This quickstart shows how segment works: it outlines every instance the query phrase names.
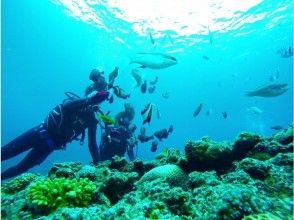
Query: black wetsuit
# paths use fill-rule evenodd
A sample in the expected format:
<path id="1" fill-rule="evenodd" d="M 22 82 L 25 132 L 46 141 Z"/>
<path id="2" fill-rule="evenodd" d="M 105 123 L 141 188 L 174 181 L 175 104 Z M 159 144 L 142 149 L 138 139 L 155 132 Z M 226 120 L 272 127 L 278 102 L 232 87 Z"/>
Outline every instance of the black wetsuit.
<path id="1" fill-rule="evenodd" d="M 88 147 L 94 163 L 97 163 L 99 159 L 97 143 L 96 142 L 96 130 L 98 121 L 97 120 L 90 104 L 89 99 L 77 99 L 73 100 L 69 100 L 55 107 L 48 115 L 43 123 L 29 130 L 1 148 L 1 162 L 16 156 L 21 153 L 30 150 L 23 160 L 16 165 L 4 171 L 1 175 L 2 180 L 13 177 L 25 172 L 31 168 L 42 163 L 54 150 L 64 149 L 67 143 L 77 139 L 79 135 L 85 136 L 85 131 L 88 127 Z"/>
<path id="2" fill-rule="evenodd" d="M 128 146 L 128 139 L 131 137 L 132 133 L 124 128 L 122 127 L 106 127 L 105 132 L 103 133 L 99 148 L 100 154 L 100 160 L 102 161 L 111 159 L 115 155 L 123 157 L 127 151 L 128 156 L 131 161 L 135 159 L 134 158 L 133 147 Z"/>

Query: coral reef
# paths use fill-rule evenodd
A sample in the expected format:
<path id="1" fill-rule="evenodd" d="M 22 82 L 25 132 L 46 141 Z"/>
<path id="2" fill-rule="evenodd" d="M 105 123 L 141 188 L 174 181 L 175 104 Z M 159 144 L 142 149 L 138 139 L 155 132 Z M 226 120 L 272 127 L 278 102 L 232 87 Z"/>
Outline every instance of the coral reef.
<path id="1" fill-rule="evenodd" d="M 141 183 L 154 180 L 159 178 L 163 179 L 167 182 L 172 186 L 175 186 L 186 187 L 186 186 L 188 182 L 188 177 L 186 173 L 178 166 L 176 165 L 168 164 L 166 165 L 165 165 L 154 168 L 148 172 L 144 174 L 137 184 L 141 184 Z"/>
<path id="2" fill-rule="evenodd" d="M 270 213 L 264 213 L 262 214 L 255 214 L 247 216 L 246 216 L 241 220 L 280 220 L 282 219 Z"/>
<path id="3" fill-rule="evenodd" d="M 247 132 L 241 133 L 233 143 L 225 142 L 217 143 L 206 136 L 198 141 L 188 141 L 183 155 L 179 150 L 169 148 L 158 155 L 154 161 L 145 161 L 137 159 L 131 162 L 121 157 L 114 157 L 97 165 L 83 165 L 79 163 L 68 163 L 54 164 L 49 172 L 48 177 L 26 173 L 7 182 L 2 184 L 1 211 L 1 219 L 37 219 L 42 220 L 71 219 L 103 219 L 107 220 L 122 219 L 149 219 L 190 220 L 195 219 L 212 220 L 229 220 L 242 219 L 251 220 L 284 219 L 289 220 L 293 218 L 293 126 L 270 137 L 263 137 L 256 134 Z"/>
<path id="4" fill-rule="evenodd" d="M 56 178 L 52 180 L 50 179 L 46 179 L 38 181 L 32 185 L 30 187 L 28 191 L 28 198 L 33 208 L 41 212 L 50 212 L 62 207 L 84 207 L 88 205 L 92 199 L 92 195 L 93 195 L 96 188 L 95 184 L 87 178 L 77 180 L 75 179 Z"/>
<path id="5" fill-rule="evenodd" d="M 61 177 L 70 178 L 76 178 L 76 173 L 81 169 L 82 165 L 81 163 L 69 162 L 65 163 L 55 163 L 51 169 L 50 170 L 48 176 L 51 178 L 63 178 Z"/>
<path id="6" fill-rule="evenodd" d="M 226 169 L 226 167 L 230 167 L 231 161 L 229 158 L 232 151 L 232 146 L 226 142 L 220 143 L 215 142 L 211 140 L 211 139 L 207 137 L 203 137 L 200 141 L 189 141 L 185 146 L 185 151 L 188 162 L 190 166 L 190 171 L 196 170 L 200 171 L 211 170 L 217 170 L 220 168 L 219 164 L 223 164 L 222 168 Z"/>
<path id="7" fill-rule="evenodd" d="M 4 183 L 1 188 L 1 193 L 14 194 L 18 192 L 19 192 L 24 189 L 33 181 L 38 178 L 38 175 L 29 173 L 25 173 L 13 179 L 9 182 L 8 183 Z"/>

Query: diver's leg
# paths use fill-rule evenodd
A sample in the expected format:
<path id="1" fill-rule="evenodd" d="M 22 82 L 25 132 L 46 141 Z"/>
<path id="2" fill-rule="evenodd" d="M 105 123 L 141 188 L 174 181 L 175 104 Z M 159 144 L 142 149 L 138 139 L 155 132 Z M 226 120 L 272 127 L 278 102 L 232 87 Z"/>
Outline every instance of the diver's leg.
<path id="1" fill-rule="evenodd" d="M 2 147 L 1 148 L 1 161 L 4 161 L 18 155 L 19 154 L 29 149 L 35 144 L 38 139 L 39 141 L 38 127 L 36 127 L 29 130 L 18 137 L 14 139 L 14 140 Z"/>
<path id="2" fill-rule="evenodd" d="M 46 144 L 39 141 L 39 145 L 35 146 L 25 157 L 22 161 L 15 166 L 8 169 L 2 173 L 1 174 L 1 178 L 2 180 L 16 176 L 21 174 L 25 172 L 31 168 L 37 165 L 40 165 L 49 155 L 51 153 L 55 150 L 54 149 Z"/>

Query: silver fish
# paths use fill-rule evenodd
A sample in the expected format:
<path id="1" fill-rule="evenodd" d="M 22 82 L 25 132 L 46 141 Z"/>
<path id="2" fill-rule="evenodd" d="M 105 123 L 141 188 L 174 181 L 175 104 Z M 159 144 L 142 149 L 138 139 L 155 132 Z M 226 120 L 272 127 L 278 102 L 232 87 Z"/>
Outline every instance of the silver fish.
<path id="1" fill-rule="evenodd" d="M 166 54 L 158 53 L 137 53 L 135 57 L 132 59 L 130 63 L 136 63 L 142 65 L 139 67 L 144 68 L 157 69 L 161 69 L 169 67 L 177 64 L 177 61 L 175 57 Z"/>
<path id="2" fill-rule="evenodd" d="M 286 92 L 289 89 L 287 88 L 288 84 L 283 83 L 285 84 L 272 84 L 255 90 L 247 92 L 246 95 L 250 97 L 258 96 L 261 97 L 274 97 L 279 96 Z"/>

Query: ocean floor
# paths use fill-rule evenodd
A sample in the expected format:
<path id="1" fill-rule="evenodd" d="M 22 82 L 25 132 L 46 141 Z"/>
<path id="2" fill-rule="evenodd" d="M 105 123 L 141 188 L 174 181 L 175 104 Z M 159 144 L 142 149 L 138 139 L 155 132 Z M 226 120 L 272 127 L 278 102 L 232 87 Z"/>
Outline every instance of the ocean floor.
<path id="1" fill-rule="evenodd" d="M 265 137 L 252 133 L 245 132 L 240 134 L 233 143 L 227 142 L 216 142 L 207 137 L 197 141 L 188 141 L 185 146 L 185 152 L 182 154 L 177 150 L 171 148 L 158 155 L 154 161 L 147 161 L 137 160 L 130 162 L 123 158 L 115 157 L 110 161 L 103 162 L 96 166 L 79 164 L 74 162 L 70 163 L 54 164 L 47 176 L 26 173 L 1 185 L 1 219 L 73 220 L 96 219 L 110 220 L 125 219 L 162 219 L 166 220 L 181 219 L 192 219 L 211 220 L 216 219 L 229 220 L 241 219 L 245 220 L 262 219 L 266 220 L 293 219 L 293 126 L 290 127 L 270 137 Z"/>

